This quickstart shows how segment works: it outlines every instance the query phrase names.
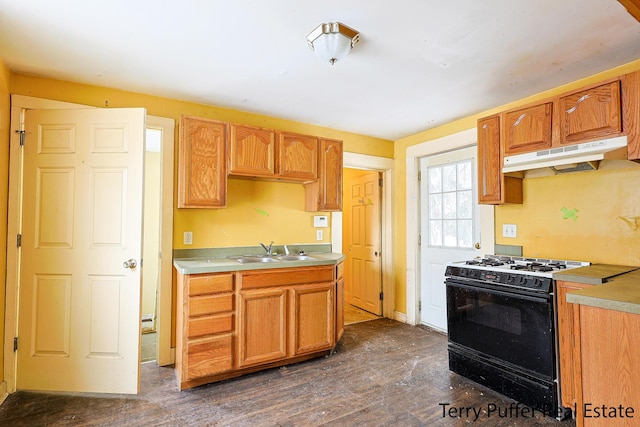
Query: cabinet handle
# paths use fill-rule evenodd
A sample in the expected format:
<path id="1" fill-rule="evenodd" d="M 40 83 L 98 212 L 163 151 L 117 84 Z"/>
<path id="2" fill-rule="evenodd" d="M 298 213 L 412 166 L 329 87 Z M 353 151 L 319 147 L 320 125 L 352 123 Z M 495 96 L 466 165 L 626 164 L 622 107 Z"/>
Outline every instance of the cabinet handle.
<path id="1" fill-rule="evenodd" d="M 589 98 L 589 94 L 586 94 L 584 95 L 578 99 L 575 106 L 566 111 L 568 114 L 572 113 L 577 110 L 579 104 L 588 99 Z"/>

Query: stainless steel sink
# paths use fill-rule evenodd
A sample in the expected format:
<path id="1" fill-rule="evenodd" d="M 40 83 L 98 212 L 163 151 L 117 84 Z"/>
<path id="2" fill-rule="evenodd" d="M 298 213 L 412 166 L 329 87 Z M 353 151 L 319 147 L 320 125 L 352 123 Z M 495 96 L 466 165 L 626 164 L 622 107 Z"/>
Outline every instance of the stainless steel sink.
<path id="1" fill-rule="evenodd" d="M 228 257 L 235 260 L 240 263 L 249 263 L 272 262 L 278 262 L 278 260 L 272 257 L 255 255 L 257 256 L 236 256 Z"/>
<path id="2" fill-rule="evenodd" d="M 284 261 L 299 261 L 314 260 L 314 258 L 306 255 L 282 255 L 277 257 L 279 260 Z"/>

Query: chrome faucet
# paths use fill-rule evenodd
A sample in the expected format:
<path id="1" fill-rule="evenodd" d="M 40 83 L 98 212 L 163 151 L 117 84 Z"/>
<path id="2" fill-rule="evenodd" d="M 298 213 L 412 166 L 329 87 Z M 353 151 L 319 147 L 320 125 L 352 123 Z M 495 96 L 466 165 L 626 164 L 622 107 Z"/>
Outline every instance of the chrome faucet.
<path id="1" fill-rule="evenodd" d="M 272 255 L 272 246 L 274 242 L 272 240 L 268 247 L 262 243 L 259 244 L 264 248 L 267 253 L 267 256 L 271 257 Z"/>
<path id="2" fill-rule="evenodd" d="M 289 253 L 290 253 L 287 245 L 284 245 L 284 251 L 285 255 L 289 255 Z"/>

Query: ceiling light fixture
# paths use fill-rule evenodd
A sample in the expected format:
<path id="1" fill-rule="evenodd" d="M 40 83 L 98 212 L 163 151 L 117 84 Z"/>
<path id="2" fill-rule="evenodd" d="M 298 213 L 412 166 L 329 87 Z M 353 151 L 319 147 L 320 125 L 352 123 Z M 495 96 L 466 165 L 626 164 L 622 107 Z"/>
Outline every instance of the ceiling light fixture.
<path id="1" fill-rule="evenodd" d="M 333 65 L 336 61 L 341 60 L 347 56 L 351 50 L 359 41 L 359 33 L 353 29 L 339 22 L 333 23 L 322 23 L 307 35 L 307 41 L 310 48 L 322 59 L 329 62 Z"/>

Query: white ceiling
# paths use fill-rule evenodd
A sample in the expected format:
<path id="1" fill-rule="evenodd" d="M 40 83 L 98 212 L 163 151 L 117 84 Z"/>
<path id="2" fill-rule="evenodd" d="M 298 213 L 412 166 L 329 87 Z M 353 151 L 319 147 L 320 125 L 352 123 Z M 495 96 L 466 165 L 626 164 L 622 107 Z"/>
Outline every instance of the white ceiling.
<path id="1" fill-rule="evenodd" d="M 640 58 L 640 24 L 615 0 L 319 0 L 315 2 L 293 0 L 0 0 L 0 58 L 14 71 L 231 108 L 393 140 L 482 111 L 636 60 Z M 316 57 L 307 45 L 305 35 L 322 22 L 341 22 L 360 32 L 361 41 L 346 59 L 332 66 Z"/>

